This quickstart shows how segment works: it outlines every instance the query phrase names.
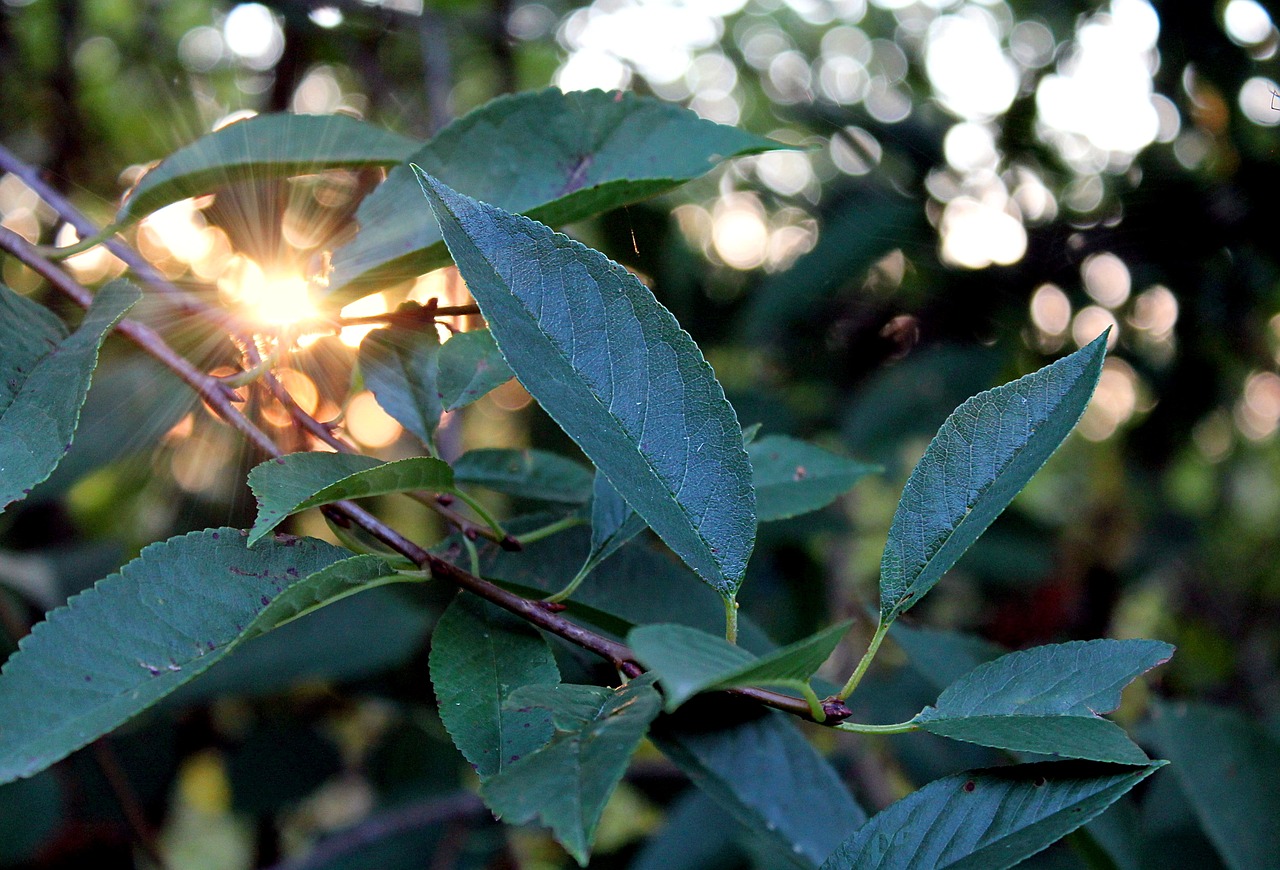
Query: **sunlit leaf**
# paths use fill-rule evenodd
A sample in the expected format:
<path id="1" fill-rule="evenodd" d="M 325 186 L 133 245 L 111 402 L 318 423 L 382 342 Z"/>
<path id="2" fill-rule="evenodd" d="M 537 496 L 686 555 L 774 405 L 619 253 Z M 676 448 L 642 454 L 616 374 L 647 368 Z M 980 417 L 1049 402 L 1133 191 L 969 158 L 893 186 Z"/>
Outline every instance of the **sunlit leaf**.
<path id="1" fill-rule="evenodd" d="M 487 804 L 505 821 L 516 824 L 537 821 L 551 829 L 556 838 L 581 865 L 585 866 L 603 808 L 624 774 L 632 755 L 660 708 L 661 699 L 652 686 L 653 678 L 647 675 L 634 679 L 617 690 L 592 686 L 529 686 L 515 691 L 508 705 L 550 709 L 557 732 L 550 742 L 509 765 L 485 783 L 481 792 Z"/>
<path id="2" fill-rule="evenodd" d="M 1100 375 L 1107 340 L 1104 334 L 1082 349 L 1016 381 L 972 397 L 955 410 L 945 422 L 908 479 L 892 523 L 881 564 L 881 622 L 890 623 L 925 595 L 1003 510 L 1058 447 L 1082 415 Z"/>
<path id="3" fill-rule="evenodd" d="M 581 448 L 631 506 L 676 553 L 723 596 L 732 597 L 740 585 L 754 541 L 755 519 L 750 467 L 737 419 L 712 371 L 692 339 L 634 276 L 602 255 L 539 224 L 460 195 L 423 173 L 422 184 L 461 272 L 488 321 L 493 336 L 524 386 Z"/>
<path id="4" fill-rule="evenodd" d="M 244 531 L 224 528 L 192 533 L 146 547 L 138 558 L 49 614 L 21 643 L 0 674 L 0 783 L 34 774 L 143 711 L 220 660 L 242 642 L 338 597 L 395 579 L 394 573 L 378 557 L 357 555 L 314 539 L 281 538 L 248 549 Z"/>
<path id="5" fill-rule="evenodd" d="M 761 522 L 789 518 L 825 507 L 867 475 L 878 472 L 879 467 L 844 458 L 811 444 L 785 436 L 771 435 L 753 441 L 747 446 L 753 469 L 753 483 L 756 493 L 758 518 Z"/>
<path id="6" fill-rule="evenodd" d="M 130 221 L 185 198 L 206 194 L 235 181 L 280 178 L 328 169 L 394 165 L 405 161 L 422 143 L 343 115 L 270 114 L 253 117 L 221 128 L 172 153 L 144 175 L 131 192 L 117 215 L 117 222 Z"/>
<path id="7" fill-rule="evenodd" d="M 362 455 L 319 452 L 303 452 L 268 460 L 255 467 L 249 474 L 248 482 L 258 501 L 258 514 L 249 537 L 249 545 L 255 544 L 292 514 L 338 501 L 406 491 L 448 492 L 453 489 L 453 475 L 448 465 L 437 459 L 422 457 L 386 462 Z"/>
<path id="8" fill-rule="evenodd" d="M 478 485 L 513 496 L 569 504 L 582 504 L 588 500 L 591 489 L 591 472 L 580 463 L 554 453 L 534 449 L 526 450 L 482 448 L 466 452 L 453 463 L 455 481 L 459 483 Z"/>
<path id="9" fill-rule="evenodd" d="M 472 595 L 460 592 L 433 630 L 429 668 L 437 697 L 440 716 L 454 743 L 483 779 L 496 775 L 552 738 L 551 715 L 542 709 L 517 709 L 504 706 L 513 692 L 525 685 L 559 683 L 560 675 L 551 650 L 544 638 L 527 623 Z"/>
<path id="10" fill-rule="evenodd" d="M 1049 762 L 973 771 L 938 779 L 877 814 L 829 857 L 820 870 L 942 870 L 1004 870 L 1035 854 L 1092 819 L 1166 762 L 1157 761 L 1133 769 L 1086 762 Z"/>
<path id="11" fill-rule="evenodd" d="M 438 365 L 441 346 L 434 325 L 426 323 L 413 326 L 396 325 L 371 331 L 360 344 L 358 362 L 365 385 L 374 395 L 383 410 L 426 445 L 432 445 L 443 409 L 440 389 Z"/>
<path id="12" fill-rule="evenodd" d="M 454 122 L 409 159 L 432 175 L 474 198 L 555 225 L 576 221 L 671 189 L 706 172 L 726 158 L 789 146 L 699 118 L 694 112 L 665 101 L 620 92 L 586 91 L 567 93 L 548 89 L 498 98 Z M 361 205 L 356 217 L 362 229 L 353 241 L 335 252 L 329 291 L 340 300 L 348 300 L 396 280 L 411 277 L 449 263 L 438 226 L 420 213 L 419 187 L 407 165 L 400 165 Z"/>
<path id="13" fill-rule="evenodd" d="M 105 336 L 141 295 L 131 284 L 116 280 L 99 291 L 78 330 L 69 335 L 53 313 L 0 284 L 0 511 L 29 493 L 33 487 L 47 479 L 70 448 L 98 356 L 98 351 Z"/>
<path id="14" fill-rule="evenodd" d="M 439 356 L 439 390 L 444 409 L 450 411 L 466 406 L 512 378 L 513 374 L 495 343 L 488 329 L 455 334 L 442 346 Z"/>
<path id="15" fill-rule="evenodd" d="M 950 686 L 916 720 L 922 728 L 936 734 L 998 748 L 1128 764 L 1145 764 L 1147 757 L 1116 724 L 1098 715 L 1115 710 L 1120 704 L 1122 688 L 1143 673 L 1170 659 L 1175 649 L 1167 643 L 1149 640 L 1092 640 L 1042 646 L 1008 654 L 975 668 Z"/>
<path id="16" fill-rule="evenodd" d="M 1280 817 L 1280 742 L 1260 724 L 1235 711 L 1205 704 L 1159 704 L 1153 723 L 1153 741 L 1162 755 L 1167 755 L 1186 796 L 1202 826 L 1230 870 L 1248 870 L 1275 866 L 1280 852 L 1280 829 L 1275 820 Z"/>

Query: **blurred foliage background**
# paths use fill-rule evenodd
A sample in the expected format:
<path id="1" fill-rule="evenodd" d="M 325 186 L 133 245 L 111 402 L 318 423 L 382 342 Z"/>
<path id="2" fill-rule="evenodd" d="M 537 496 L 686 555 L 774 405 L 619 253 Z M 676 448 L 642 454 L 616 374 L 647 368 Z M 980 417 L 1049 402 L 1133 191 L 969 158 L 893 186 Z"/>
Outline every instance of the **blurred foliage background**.
<path id="1" fill-rule="evenodd" d="M 947 413 L 971 394 L 1029 371 L 1111 327 L 1113 344 L 1098 392 L 1077 433 L 916 614 L 917 623 L 972 631 L 1007 647 L 1106 635 L 1165 638 L 1180 650 L 1158 679 L 1160 695 L 1228 704 L 1280 735 L 1280 373 L 1280 280 L 1274 212 L 1280 205 L 1280 36 L 1267 9 L 1252 0 L 1210 3 L 996 0 L 598 0 L 590 5 L 512 0 L 290 0 L 239 4 L 206 0 L 0 0 L 0 143 L 45 169 L 50 181 L 103 224 L 148 163 L 245 112 L 349 113 L 421 139 L 498 94 L 536 87 L 629 89 L 688 105 L 704 116 L 805 147 L 738 161 L 674 194 L 571 229 L 642 275 L 705 349 L 743 421 L 882 463 L 887 472 L 821 515 L 765 528 L 743 596 L 745 610 L 782 642 L 873 604 L 880 551 L 905 475 Z M 374 853 L 332 855 L 327 867 L 559 866 L 562 857 L 535 833 L 504 835 L 462 790 L 467 777 L 432 711 L 424 644 L 447 591 L 412 597 L 382 590 L 351 599 L 256 643 L 158 713 L 37 778 L 0 789 L 0 866 L 135 866 L 138 837 L 151 838 L 175 867 L 268 867 L 328 832 L 367 818 L 401 820 Z M 162 373 L 122 347 L 110 347 L 72 454 L 51 482 L 0 520 L 0 648 L 10 649 L 38 614 L 116 567 L 149 541 L 212 524 L 249 525 L 253 506 L 242 480 L 254 458 Z M 323 269 L 323 254 L 351 234 L 353 207 L 378 178 L 334 172 L 319 180 L 244 183 L 161 211 L 137 228 L 136 244 L 170 278 L 228 304 L 242 304 L 246 273 Z M 713 809 L 686 798 L 665 814 L 682 781 L 653 753 L 610 807 L 597 866 L 682 866 L 660 850 L 713 817 Z M 323 337 L 301 355 L 288 383 L 322 419 L 345 410 L 348 434 L 379 456 L 409 455 L 413 448 L 365 393 L 345 401 L 357 336 Z M 911 739 L 906 747 L 841 743 L 835 757 L 869 807 L 984 753 Z M 449 424 L 451 449 L 502 445 L 573 449 L 513 384 Z M 1176 791 L 1155 781 L 1139 824 L 1151 846 L 1132 866 L 1215 866 L 1218 861 Z M 35 242 L 66 244 L 75 238 L 15 175 L 0 176 L 0 221 Z M 347 314 L 376 314 L 407 298 L 461 301 L 459 282 L 438 272 L 356 303 Z M 172 314 L 152 313 L 165 333 L 209 368 L 229 362 L 230 348 Z M 76 276 L 92 286 L 122 269 L 98 248 L 69 261 Z M 25 267 L 4 259 L 3 282 L 57 306 Z M 892 671 L 878 684 L 885 697 L 929 692 Z M 1038 860 L 1049 866 L 1082 866 L 1061 848 Z M 400 525 L 429 537 L 428 519 L 406 513 Z M 737 867 L 747 854 L 726 847 L 716 860 Z"/>

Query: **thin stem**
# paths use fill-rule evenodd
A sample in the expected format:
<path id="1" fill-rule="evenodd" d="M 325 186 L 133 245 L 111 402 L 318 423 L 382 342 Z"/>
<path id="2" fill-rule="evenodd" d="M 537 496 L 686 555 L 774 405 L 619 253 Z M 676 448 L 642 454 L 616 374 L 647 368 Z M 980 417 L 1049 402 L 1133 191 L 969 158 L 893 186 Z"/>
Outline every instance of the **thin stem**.
<path id="1" fill-rule="evenodd" d="M 801 688 L 801 692 L 803 697 L 809 706 L 810 712 L 814 720 L 819 723 L 824 723 L 827 717 L 826 713 L 823 709 L 822 704 L 815 691 L 810 684 L 806 682 Z"/>
<path id="2" fill-rule="evenodd" d="M 915 718 L 904 722 L 885 725 L 876 725 L 853 723 L 845 721 L 832 726 L 838 730 L 864 734 L 896 734 L 909 733 L 920 729 Z"/>
<path id="3" fill-rule="evenodd" d="M 338 328 L 348 326 L 371 325 L 396 322 L 404 316 L 396 312 L 359 316 L 326 318 L 323 323 Z M 437 306 L 429 309 L 431 318 L 480 315 L 481 313 L 479 306 L 475 304 L 452 306 Z"/>
<path id="4" fill-rule="evenodd" d="M 887 633 L 891 623 L 878 622 L 876 630 L 871 639 L 868 649 L 842 689 L 835 697 L 841 701 L 846 700 L 857 687 L 870 665 Z"/>
<path id="5" fill-rule="evenodd" d="M 569 583 L 557 592 L 544 598 L 543 601 L 553 604 L 557 604 L 569 599 L 590 573 L 589 562 L 582 566 Z"/>
<path id="6" fill-rule="evenodd" d="M 736 645 L 738 636 L 738 615 L 739 605 L 735 598 L 725 598 L 724 602 L 726 622 L 726 628 L 725 632 L 726 638 L 730 643 Z"/>
<path id="7" fill-rule="evenodd" d="M 506 539 L 507 534 L 497 520 L 473 497 L 459 489 L 455 489 L 452 493 L 470 507 L 495 536 L 492 540 L 499 541 Z M 433 500 L 433 503 L 439 505 L 438 501 Z"/>
<path id="8" fill-rule="evenodd" d="M 570 514 L 565 517 L 515 537 L 521 545 L 527 545 L 551 536 L 560 532 L 587 523 L 583 517 L 577 514 Z"/>
<path id="9" fill-rule="evenodd" d="M 44 256 L 56 262 L 87 251 L 101 244 L 124 229 L 126 225 L 118 224 L 111 224 L 95 234 L 81 239 L 73 244 L 64 246 L 38 246 L 37 250 Z"/>

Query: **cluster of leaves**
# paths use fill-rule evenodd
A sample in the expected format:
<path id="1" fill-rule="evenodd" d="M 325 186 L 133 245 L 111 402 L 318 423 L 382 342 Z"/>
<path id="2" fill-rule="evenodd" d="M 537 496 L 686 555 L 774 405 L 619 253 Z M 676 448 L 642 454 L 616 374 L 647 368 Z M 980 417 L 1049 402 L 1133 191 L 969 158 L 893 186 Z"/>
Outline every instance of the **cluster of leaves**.
<path id="1" fill-rule="evenodd" d="M 151 707 L 250 640 L 341 598 L 387 584 L 449 579 L 448 562 L 506 596 L 459 593 L 434 629 L 429 666 L 444 725 L 477 774 L 487 806 L 509 823 L 539 822 L 585 866 L 603 811 L 646 735 L 710 798 L 756 833 L 769 866 L 824 867 L 1013 866 L 1088 822 L 1160 767 L 1110 719 L 1125 685 L 1172 656 L 1164 642 L 1099 640 L 1044 646 L 980 661 L 942 682 L 936 702 L 895 725 L 856 723 L 847 704 L 890 633 L 910 652 L 897 620 L 935 586 L 1052 454 L 1078 421 L 1100 376 L 1106 336 L 1032 374 L 967 400 L 947 419 L 907 482 L 883 553 L 878 623 L 866 653 L 843 687 L 828 686 L 816 673 L 848 631 L 842 623 L 780 649 L 738 613 L 737 601 L 759 523 L 824 508 L 875 468 L 789 437 L 745 432 L 699 347 L 634 274 L 538 221 L 568 222 L 669 189 L 728 157 L 778 146 L 666 105 L 624 94 L 545 92 L 495 100 L 419 147 L 358 122 L 282 116 L 234 124 L 171 156 L 134 188 L 113 231 L 179 198 L 207 193 L 215 181 L 359 165 L 395 166 L 360 209 L 361 232 L 335 255 L 328 291 L 334 304 L 453 258 L 490 329 L 441 343 L 429 318 L 404 317 L 367 337 L 359 353 L 363 377 L 379 403 L 433 454 L 390 462 L 346 453 L 302 453 L 267 459 L 248 476 L 259 508 L 253 530 L 209 529 L 157 543 L 38 624 L 0 673 L 0 782 L 29 777 Z M 138 295 L 122 280 L 100 290 L 83 324 L 70 335 L 48 311 L 0 287 L 0 491 L 8 505 L 47 478 L 69 445 L 101 341 Z M 892 734 L 920 731 L 1008 752 L 1024 763 L 943 777 L 868 819 L 838 776 L 786 717 L 761 702 L 846 732 Z M 272 533 L 290 514 L 365 497 L 402 492 L 452 495 L 470 505 L 501 547 L 476 549 L 473 533 L 440 542 L 426 560 L 344 539 L 352 549 Z M 592 464 L 542 452 L 473 451 L 447 464 L 433 444 L 441 413 L 464 406 L 514 374 Z M 520 517 L 499 523 L 467 491 L 475 485 L 542 502 L 555 518 L 526 536 L 572 552 L 576 563 L 560 576 L 517 548 Z M 527 620 L 534 611 L 555 615 L 538 624 L 571 641 L 589 634 L 615 653 L 620 686 L 564 683 L 551 642 Z M 690 571 L 657 570 L 620 600 L 598 579 L 623 558 L 650 558 L 649 529 Z M 1159 741 L 1174 755 L 1194 728 L 1171 716 Z M 709 620 L 698 579 L 720 599 Z M 736 692 L 732 704 L 695 695 Z M 571 531 L 589 522 L 589 544 Z"/>

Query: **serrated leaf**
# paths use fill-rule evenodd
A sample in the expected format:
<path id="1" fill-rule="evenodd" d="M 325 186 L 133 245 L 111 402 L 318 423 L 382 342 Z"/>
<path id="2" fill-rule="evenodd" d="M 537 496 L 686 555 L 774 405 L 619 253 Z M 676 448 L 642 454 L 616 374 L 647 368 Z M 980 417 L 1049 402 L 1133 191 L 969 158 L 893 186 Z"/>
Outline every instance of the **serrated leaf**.
<path id="1" fill-rule="evenodd" d="M 371 331 L 360 344 L 358 362 L 365 385 L 373 394 L 383 410 L 426 445 L 432 445 L 443 409 L 438 366 L 441 347 L 434 325 L 427 323 L 415 327 L 395 326 Z"/>
<path id="2" fill-rule="evenodd" d="M 720 637 L 680 624 L 647 625 L 632 630 L 626 638 L 638 661 L 657 675 L 666 698 L 665 708 L 669 713 L 700 692 L 744 686 L 795 688 L 808 685 L 808 681 L 833 651 L 851 623 L 846 621 L 759 658 Z"/>
<path id="3" fill-rule="evenodd" d="M 1020 379 L 968 399 L 948 417 L 908 479 L 892 523 L 881 564 L 881 623 L 892 622 L 927 593 L 1012 500 L 1067 436 L 1084 411 L 1100 375 L 1108 337 L 1104 334 L 1082 349 Z"/>
<path id="4" fill-rule="evenodd" d="M 942 870 L 1004 870 L 1035 854 L 1095 817 L 1166 762 L 1158 761 L 1118 772 L 1115 766 L 1080 762 L 1048 762 L 967 772 L 936 780 L 880 812 L 835 851 L 820 870 Z"/>
<path id="5" fill-rule="evenodd" d="M 647 675 L 632 680 L 618 690 L 589 686 L 528 687 L 515 692 L 508 705 L 526 704 L 550 707 L 558 731 L 548 744 L 504 768 L 482 786 L 482 796 L 493 811 L 508 823 L 520 824 L 536 820 L 551 829 L 555 837 L 579 863 L 585 867 L 603 808 L 625 772 L 632 754 L 660 709 L 661 699 L 652 686 L 653 679 Z"/>
<path id="6" fill-rule="evenodd" d="M 258 514 L 247 543 L 252 546 L 279 525 L 286 517 L 304 510 L 343 500 L 410 491 L 447 492 L 453 489 L 453 474 L 448 465 L 437 459 L 422 457 L 386 462 L 362 455 L 315 452 L 302 452 L 268 460 L 255 467 L 248 476 L 248 484 L 258 500 Z"/>
<path id="7" fill-rule="evenodd" d="M 740 425 L 710 367 L 690 337 L 632 274 L 598 253 L 529 219 L 471 200 L 421 172 L 420 179 L 464 279 L 488 321 L 493 336 L 522 383 L 655 532 L 707 582 L 728 599 L 734 597 L 742 580 L 755 538 L 754 492 Z"/>
<path id="8" fill-rule="evenodd" d="M 484 448 L 468 451 L 452 463 L 456 482 L 481 486 L 510 495 L 525 498 L 569 504 L 581 504 L 587 502 L 591 489 L 591 472 L 580 463 L 554 453 L 533 449 L 522 450 L 498 448 Z"/>
<path id="9" fill-rule="evenodd" d="M 594 476 L 591 506 L 591 547 L 583 566 L 579 569 L 578 576 L 586 576 L 611 555 L 646 528 L 644 520 L 636 514 L 617 491 L 598 470 Z"/>
<path id="10" fill-rule="evenodd" d="M 328 169 L 371 166 L 390 166 L 403 162 L 421 146 L 420 142 L 342 115 L 312 115 L 272 114 L 253 117 L 221 128 L 172 153 L 144 175 L 129 194 L 116 219 L 118 223 L 129 222 L 179 200 L 208 193 L 217 188 L 236 181 L 279 178 Z"/>
<path id="11" fill-rule="evenodd" d="M 1206 704 L 1163 703 L 1156 707 L 1152 731 L 1153 742 L 1163 755 L 1167 755 L 1198 820 L 1227 866 L 1234 870 L 1275 867 L 1280 853 L 1280 828 L 1275 824 L 1280 815 L 1280 783 L 1276 775 L 1280 768 L 1280 742 L 1258 723 L 1233 710 Z"/>
<path id="12" fill-rule="evenodd" d="M 934 707 L 926 708 L 915 721 L 929 732 L 991 747 L 1126 764 L 1144 764 L 1148 758 L 1117 725 L 1098 716 L 1119 707 L 1122 688 L 1143 673 L 1170 659 L 1175 648 L 1166 643 L 1148 640 L 1095 640 L 1042 646 L 1008 654 L 974 669 L 943 691 Z"/>
<path id="13" fill-rule="evenodd" d="M 786 519 L 823 508 L 850 489 L 863 477 L 881 470 L 878 466 L 862 463 L 839 456 L 809 443 L 784 436 L 772 435 L 752 441 L 747 447 L 753 469 L 753 485 L 756 492 L 757 516 L 760 522 Z"/>
<path id="14" fill-rule="evenodd" d="M 551 715 L 542 710 L 518 710 L 504 706 L 514 690 L 533 684 L 557 684 L 561 678 L 551 650 L 545 639 L 527 623 L 466 592 L 457 595 L 433 630 L 429 667 L 438 702 L 439 715 L 455 744 L 484 780 L 499 773 L 515 762 L 547 743 L 552 737 Z"/>
<path id="15" fill-rule="evenodd" d="M 139 557 L 49 614 L 21 643 L 0 674 L 0 783 L 34 774 L 142 712 L 231 652 L 237 645 L 326 602 L 396 577 L 380 558 L 369 556 L 350 557 L 350 552 L 313 539 L 274 539 L 248 550 L 243 531 L 224 528 L 192 533 L 146 547 Z"/>
<path id="16" fill-rule="evenodd" d="M 103 340 L 109 331 L 141 296 L 138 290 L 125 281 L 113 281 L 97 293 L 78 330 L 69 335 L 59 320 L 44 308 L 0 284 L 0 511 L 26 496 L 36 485 L 47 479 L 70 448 Z"/>
<path id="17" fill-rule="evenodd" d="M 691 707 L 658 720 L 649 737 L 699 787 L 750 830 L 757 832 L 770 854 L 769 867 L 811 870 L 868 818 L 853 799 L 840 776 L 784 714 L 717 705 L 713 721 L 733 721 L 735 711 L 746 717 L 727 727 L 709 726 L 707 717 Z"/>
<path id="18" fill-rule="evenodd" d="M 439 391 L 444 410 L 451 411 L 468 405 L 509 380 L 514 376 L 488 330 L 484 329 L 455 334 L 441 348 L 439 355 Z"/>
<path id="19" fill-rule="evenodd" d="M 629 93 L 593 91 L 566 93 L 548 89 L 498 98 L 454 122 L 409 159 L 428 172 L 473 197 L 551 224 L 569 223 L 665 192 L 706 172 L 726 158 L 790 146 L 698 118 L 692 111 L 666 102 Z M 361 205 L 356 215 L 362 229 L 353 241 L 335 252 L 329 292 L 346 302 L 387 283 L 417 275 L 449 263 L 438 226 L 405 218 L 418 212 L 418 186 L 408 166 L 401 165 Z"/>

